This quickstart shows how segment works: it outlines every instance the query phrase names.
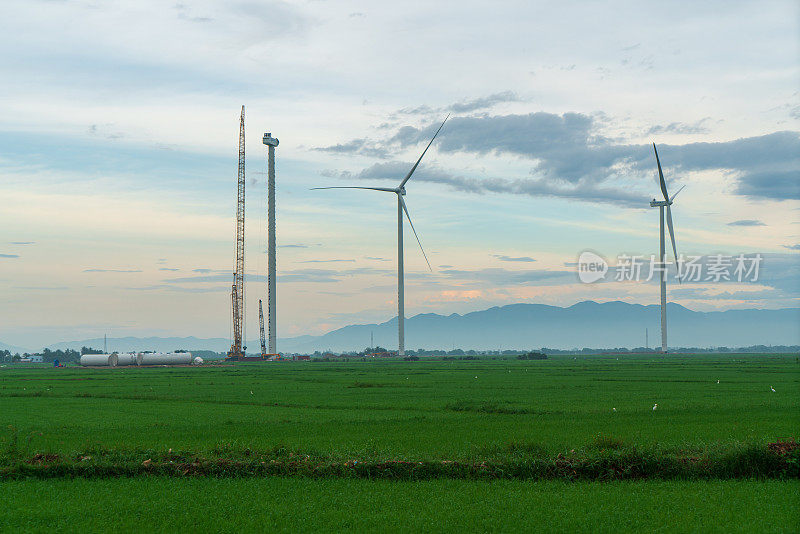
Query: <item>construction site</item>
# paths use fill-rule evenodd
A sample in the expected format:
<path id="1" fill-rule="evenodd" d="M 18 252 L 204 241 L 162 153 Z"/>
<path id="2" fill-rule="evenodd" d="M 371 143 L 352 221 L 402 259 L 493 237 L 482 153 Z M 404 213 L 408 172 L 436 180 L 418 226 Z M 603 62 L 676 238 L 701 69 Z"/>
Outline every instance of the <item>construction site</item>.
<path id="1" fill-rule="evenodd" d="M 267 318 L 268 327 L 265 331 L 265 319 L 261 298 L 258 305 L 260 353 L 256 355 L 248 355 L 243 340 L 243 335 L 245 320 L 245 233 L 246 164 L 245 142 L 245 107 L 242 105 L 239 132 L 236 219 L 235 250 L 233 281 L 231 289 L 232 342 L 224 360 L 233 362 L 256 361 L 275 361 L 284 359 L 276 350 L 276 258 L 275 215 L 275 149 L 280 142 L 268 132 L 263 135 L 263 143 L 268 149 L 267 194 Z"/>

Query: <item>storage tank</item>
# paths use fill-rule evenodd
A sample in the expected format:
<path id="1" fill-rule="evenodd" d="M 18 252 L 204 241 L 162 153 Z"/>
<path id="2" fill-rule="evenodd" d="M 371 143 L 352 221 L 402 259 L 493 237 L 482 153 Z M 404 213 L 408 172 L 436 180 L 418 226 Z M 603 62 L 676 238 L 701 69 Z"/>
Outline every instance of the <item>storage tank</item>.
<path id="1" fill-rule="evenodd" d="M 117 365 L 118 359 L 118 355 L 115 353 L 111 354 L 85 354 L 80 356 L 80 364 L 83 366 L 106 366 L 113 367 Z"/>
<path id="2" fill-rule="evenodd" d="M 192 362 L 194 366 L 195 365 L 201 365 L 205 362 L 204 361 L 201 357 L 197 356 L 199 357 L 195 357 Z"/>
<path id="3" fill-rule="evenodd" d="M 141 365 L 188 365 L 192 363 L 192 354 L 188 352 L 160 353 L 153 352 L 155 353 L 142 353 Z"/>
<path id="4" fill-rule="evenodd" d="M 118 356 L 117 366 L 132 366 L 141 365 L 142 355 L 141 353 L 119 353 Z"/>

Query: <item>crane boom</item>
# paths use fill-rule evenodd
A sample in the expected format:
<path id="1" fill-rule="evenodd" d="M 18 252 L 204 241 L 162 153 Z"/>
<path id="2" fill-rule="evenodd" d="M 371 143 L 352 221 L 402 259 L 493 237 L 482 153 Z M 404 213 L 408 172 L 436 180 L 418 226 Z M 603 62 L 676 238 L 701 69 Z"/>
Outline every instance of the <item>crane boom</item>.
<path id="1" fill-rule="evenodd" d="M 259 299 L 259 316 L 260 336 L 261 358 L 265 360 L 267 359 L 266 346 L 265 331 L 263 310 L 262 305 L 262 301 L 263 300 Z"/>
<path id="2" fill-rule="evenodd" d="M 240 121 L 239 143 L 238 178 L 236 220 L 236 243 L 235 270 L 233 274 L 233 281 L 231 297 L 232 301 L 233 339 L 227 358 L 237 360 L 245 356 L 244 350 L 247 348 L 242 345 L 243 334 L 244 300 L 244 259 L 245 229 L 245 107 L 242 106 Z"/>

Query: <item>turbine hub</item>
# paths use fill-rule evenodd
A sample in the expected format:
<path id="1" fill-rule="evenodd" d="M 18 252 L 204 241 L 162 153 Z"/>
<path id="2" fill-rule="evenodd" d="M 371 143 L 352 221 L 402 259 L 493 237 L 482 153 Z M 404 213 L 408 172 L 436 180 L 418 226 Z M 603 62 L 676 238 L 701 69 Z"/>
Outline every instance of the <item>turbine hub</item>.
<path id="1" fill-rule="evenodd" d="M 406 192 L 405 187 L 402 187 L 397 190 L 397 191 L 400 195 L 405 196 L 406 194 Z"/>
<path id="2" fill-rule="evenodd" d="M 279 143 L 279 141 L 277 138 L 273 138 L 269 132 L 264 134 L 262 142 L 266 145 L 268 146 L 277 147 Z"/>

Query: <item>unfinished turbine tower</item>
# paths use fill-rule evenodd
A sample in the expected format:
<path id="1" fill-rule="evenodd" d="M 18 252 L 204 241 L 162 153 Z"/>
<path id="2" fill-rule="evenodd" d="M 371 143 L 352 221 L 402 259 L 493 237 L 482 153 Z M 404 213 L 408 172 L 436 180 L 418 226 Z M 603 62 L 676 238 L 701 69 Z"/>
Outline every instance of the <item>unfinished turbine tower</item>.
<path id="1" fill-rule="evenodd" d="M 246 347 L 242 343 L 243 339 L 244 317 L 244 264 L 245 222 L 245 107 L 242 106 L 240 121 L 239 142 L 238 177 L 236 223 L 235 271 L 234 269 L 231 297 L 232 307 L 233 337 L 232 345 L 225 359 L 238 360 L 244 358 Z"/>
<path id="2" fill-rule="evenodd" d="M 403 214 L 405 214 L 428 266 L 432 270 L 429 262 L 417 234 L 403 198 L 406 194 L 405 186 L 419 165 L 421 161 L 449 117 L 449 114 L 439 127 L 417 161 L 396 188 L 374 187 L 344 186 L 312 188 L 313 189 L 356 189 L 371 190 L 394 193 L 397 197 L 397 232 L 398 254 L 397 258 L 398 268 L 398 356 L 405 356 L 404 341 L 405 337 L 404 324 L 404 264 L 403 241 Z"/>
<path id="3" fill-rule="evenodd" d="M 275 149 L 280 141 L 272 136 L 268 131 L 263 137 L 263 144 L 268 147 L 268 171 L 267 190 L 268 212 L 268 268 L 267 285 L 268 293 L 267 297 L 268 303 L 268 344 L 269 354 L 273 355 L 277 354 L 276 343 L 276 257 L 275 199 Z"/>
<path id="4" fill-rule="evenodd" d="M 658 201 L 654 199 L 650 202 L 650 207 L 660 207 L 660 224 L 659 228 L 660 242 L 660 287 L 661 291 L 660 296 L 661 318 L 661 338 L 662 352 L 667 353 L 667 317 L 665 248 L 665 231 L 664 227 L 665 217 L 665 207 L 666 209 L 666 218 L 675 260 L 678 271 L 678 277 L 680 282 L 680 270 L 678 262 L 671 211 L 671 207 L 674 199 L 683 188 L 682 186 L 671 198 L 668 194 L 657 150 L 655 144 L 653 144 L 655 155 L 657 162 L 659 177 L 659 186 L 664 197 L 664 201 Z"/>

